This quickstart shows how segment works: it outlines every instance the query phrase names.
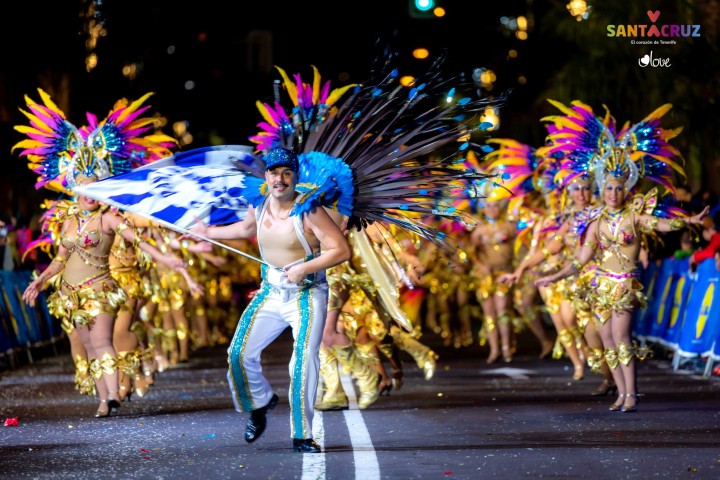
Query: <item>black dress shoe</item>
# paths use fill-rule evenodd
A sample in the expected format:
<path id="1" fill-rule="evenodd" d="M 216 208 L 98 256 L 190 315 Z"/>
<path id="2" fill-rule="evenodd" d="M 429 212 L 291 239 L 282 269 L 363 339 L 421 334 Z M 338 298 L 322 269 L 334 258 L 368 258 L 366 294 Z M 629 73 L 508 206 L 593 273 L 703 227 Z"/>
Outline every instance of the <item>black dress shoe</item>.
<path id="1" fill-rule="evenodd" d="M 266 406 L 250 411 L 250 417 L 246 425 L 245 436 L 246 442 L 251 443 L 258 439 L 265 430 L 267 422 L 266 421 L 266 416 L 267 412 L 275 407 L 279 401 L 279 397 L 274 393 L 269 403 Z"/>
<path id="2" fill-rule="evenodd" d="M 321 447 L 311 438 L 306 439 L 293 439 L 293 449 L 295 452 L 308 453 L 321 453 Z"/>

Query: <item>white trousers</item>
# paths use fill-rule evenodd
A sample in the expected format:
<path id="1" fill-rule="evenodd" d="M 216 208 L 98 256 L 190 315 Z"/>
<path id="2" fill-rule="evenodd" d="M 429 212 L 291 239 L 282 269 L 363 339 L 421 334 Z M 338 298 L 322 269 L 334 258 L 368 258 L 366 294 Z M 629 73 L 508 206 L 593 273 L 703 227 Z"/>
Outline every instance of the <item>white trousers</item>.
<path id="1" fill-rule="evenodd" d="M 290 289 L 273 287 L 268 281 L 263 281 L 259 290 L 241 316 L 228 352 L 228 379 L 236 410 L 248 412 L 268 404 L 273 394 L 273 389 L 262 373 L 261 352 L 290 325 L 294 340 L 292 357 L 289 365 L 290 383 L 289 394 L 291 438 L 312 438 L 312 423 L 319 376 L 319 351 L 327 310 L 328 294 L 326 285 Z"/>

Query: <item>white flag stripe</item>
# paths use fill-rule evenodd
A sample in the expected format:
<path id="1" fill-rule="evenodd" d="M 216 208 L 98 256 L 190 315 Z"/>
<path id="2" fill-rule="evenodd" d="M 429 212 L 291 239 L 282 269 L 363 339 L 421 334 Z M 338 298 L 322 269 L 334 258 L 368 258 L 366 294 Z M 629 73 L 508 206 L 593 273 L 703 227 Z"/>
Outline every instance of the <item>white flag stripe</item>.
<path id="1" fill-rule="evenodd" d="M 209 225 L 233 223 L 243 219 L 247 213 L 248 203 L 243 194 L 249 188 L 248 181 L 258 184 L 261 180 L 248 177 L 235 167 L 236 163 L 252 160 L 251 147 L 237 146 L 220 146 L 192 150 L 180 153 L 122 174 L 75 188 L 75 192 L 139 215 L 155 218 L 173 226 L 188 228 L 199 218 Z"/>
<path id="2" fill-rule="evenodd" d="M 252 161 L 252 147 L 236 145 L 203 148 L 186 151 L 143 166 L 134 170 L 89 184 L 77 186 L 73 191 L 127 212 L 145 217 L 158 224 L 181 233 L 190 233 L 188 228 L 195 224 L 198 217 L 207 225 L 229 224 L 242 220 L 248 213 L 248 202 L 242 193 L 256 188 L 261 183 L 260 179 L 249 177 L 235 166 L 236 162 Z M 262 260 L 221 243 L 193 234 L 200 239 L 228 249 L 236 253 L 263 264 Z M 248 187 L 248 181 L 254 182 L 252 187 Z"/>

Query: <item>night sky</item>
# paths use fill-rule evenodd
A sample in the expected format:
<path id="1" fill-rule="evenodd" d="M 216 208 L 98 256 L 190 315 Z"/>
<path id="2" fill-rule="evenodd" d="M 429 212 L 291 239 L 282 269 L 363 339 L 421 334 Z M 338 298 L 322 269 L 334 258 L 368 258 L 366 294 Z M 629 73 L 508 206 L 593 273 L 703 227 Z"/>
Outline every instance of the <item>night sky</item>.
<path id="1" fill-rule="evenodd" d="M 377 46 L 390 42 L 401 53 L 403 74 L 428 65 L 410 57 L 413 47 L 428 47 L 432 57 L 444 49 L 447 53 L 446 70 L 471 74 L 475 67 L 491 68 L 499 77 L 493 89 L 482 93 L 490 96 L 512 89 L 507 105 L 501 111 L 501 129 L 495 133 L 538 146 L 545 136 L 538 119 L 553 112 L 539 98 L 547 88 L 558 65 L 574 54 L 573 47 L 560 44 L 547 28 L 531 24 L 550 10 L 556 10 L 568 28 L 584 28 L 566 13 L 564 3 L 550 0 L 506 0 L 501 2 L 473 0 L 436 0 L 448 13 L 443 19 L 412 19 L 408 0 L 263 2 L 203 0 L 195 3 L 165 0 L 104 0 L 96 3 L 107 34 L 97 43 L 98 66 L 88 74 L 83 63 L 87 54 L 84 13 L 90 2 L 77 0 L 4 2 L 0 10 L 0 151 L 7 168 L 3 174 L 3 191 L 10 185 L 30 197 L 34 178 L 25 160 L 10 154 L 10 147 L 24 137 L 11 127 L 27 122 L 17 109 L 24 106 L 23 94 L 38 100 L 37 87 L 45 89 L 76 126 L 84 125 L 86 110 L 103 118 L 118 98 L 136 99 L 148 91 L 156 92 L 147 103 L 169 121 L 163 132 L 170 134 L 172 122 L 186 121 L 194 140 L 186 149 L 221 143 L 247 143 L 261 119 L 254 102 L 272 100 L 272 81 L 279 77 L 273 68 L 264 68 L 257 54 L 263 43 L 250 40 L 259 37 L 271 38 L 269 56 L 262 57 L 266 65 L 276 65 L 311 80 L 313 64 L 334 87 L 367 79 L 373 58 L 381 51 Z M 522 16 L 530 20 L 530 38 L 522 42 L 500 23 L 501 16 Z M 136 64 L 138 73 L 132 80 L 122 75 L 124 65 Z M 511 48 L 519 52 L 516 60 L 508 57 Z M 520 75 L 528 79 L 526 84 L 517 83 Z M 193 90 L 186 89 L 187 81 L 195 82 Z M 1 208 L 9 201 L 2 196 Z"/>
<path id="2" fill-rule="evenodd" d="M 310 78 L 312 64 L 318 67 L 323 77 L 337 85 L 367 79 L 372 58 L 380 51 L 375 43 L 393 40 L 401 54 L 408 58 L 406 69 L 423 68 L 423 62 L 409 58 L 413 47 L 427 46 L 432 56 L 445 48 L 448 53 L 447 69 L 469 72 L 476 67 L 503 68 L 509 48 L 528 47 L 501 30 L 500 15 L 526 15 L 529 9 L 524 1 L 495 2 L 445 1 L 447 14 L 443 19 L 411 19 L 407 0 L 347 2 L 294 2 L 292 8 L 277 7 L 287 2 L 229 2 L 223 1 L 181 2 L 165 0 L 103 0 L 99 9 L 108 34 L 97 45 L 99 64 L 90 74 L 84 68 L 83 2 L 74 1 L 24 2 L 3 8 L 13 13 L 2 15 L 3 62 L 0 68 L 3 84 L 2 128 L 6 130 L 8 120 L 23 121 L 16 113 L 25 93 L 36 97 L 35 88 L 41 86 L 50 93 L 59 90 L 67 77 L 69 96 L 57 100 L 73 123 L 82 124 L 86 109 L 101 115 L 121 96 L 137 97 L 150 90 L 157 93 L 150 103 L 171 121 L 188 120 L 198 146 L 211 139 L 207 135 L 217 135 L 228 142 L 244 143 L 259 119 L 254 101 L 271 98 L 275 71 L 263 72 L 251 57 L 256 50 L 247 40 L 251 31 L 270 31 L 272 38 L 271 62 L 290 73 L 299 72 Z M 123 65 L 131 63 L 139 65 L 138 76 L 132 81 L 120 75 Z M 195 81 L 195 89 L 185 90 L 185 81 Z M 517 86 L 506 80 L 498 90 Z M 352 14 L 339 13 L 338 5 Z M 7 141 L 8 132 L 2 131 L 2 140 Z M 230 13 L 230 5 L 242 14 Z M 13 131 L 12 142 L 21 138 Z M 167 54 L 172 45 L 175 53 Z"/>

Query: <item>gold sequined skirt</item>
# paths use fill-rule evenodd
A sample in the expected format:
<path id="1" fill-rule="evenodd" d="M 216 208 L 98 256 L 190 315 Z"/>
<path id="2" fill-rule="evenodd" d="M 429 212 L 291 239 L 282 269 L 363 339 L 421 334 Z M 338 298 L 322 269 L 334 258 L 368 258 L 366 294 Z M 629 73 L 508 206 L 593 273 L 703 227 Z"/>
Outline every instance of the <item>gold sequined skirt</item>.
<path id="1" fill-rule="evenodd" d="M 647 301 L 643 291 L 643 286 L 637 277 L 616 278 L 601 271 L 598 271 L 593 284 L 597 290 L 594 299 L 594 311 L 595 319 L 601 324 L 605 324 L 611 317 L 613 313 L 624 312 L 632 312 L 637 308 L 643 308 L 647 305 Z"/>
<path id="2" fill-rule="evenodd" d="M 48 309 L 53 316 L 61 319 L 62 328 L 69 333 L 75 325 L 86 326 L 91 326 L 96 316 L 103 314 L 115 316 L 120 308 L 128 299 L 127 295 L 120 285 L 109 275 L 104 275 L 78 285 L 71 285 L 63 280 L 59 289 L 48 296 Z"/>
<path id="3" fill-rule="evenodd" d="M 136 269 L 123 267 L 124 268 L 111 268 L 110 273 L 113 278 L 125 291 L 130 298 L 143 298 L 146 292 L 143 283 L 143 278 L 140 272 Z"/>

